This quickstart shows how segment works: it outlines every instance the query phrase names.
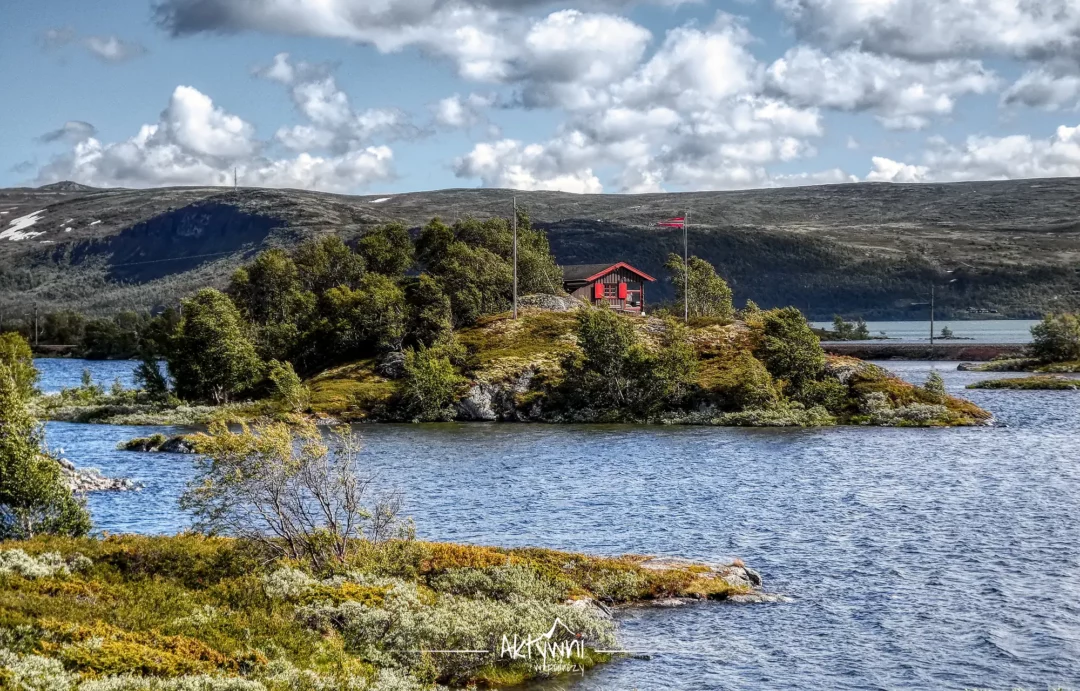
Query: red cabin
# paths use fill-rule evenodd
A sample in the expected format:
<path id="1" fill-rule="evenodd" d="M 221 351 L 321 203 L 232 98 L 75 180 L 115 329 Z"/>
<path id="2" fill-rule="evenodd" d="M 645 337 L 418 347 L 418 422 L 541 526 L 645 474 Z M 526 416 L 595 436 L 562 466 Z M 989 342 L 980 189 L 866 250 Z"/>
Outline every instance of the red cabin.
<path id="1" fill-rule="evenodd" d="M 644 314 L 645 297 L 645 283 L 656 281 L 652 277 L 624 262 L 611 264 L 566 265 L 561 267 L 563 271 L 563 284 L 566 292 L 593 305 L 607 305 L 619 311 L 636 314 Z"/>

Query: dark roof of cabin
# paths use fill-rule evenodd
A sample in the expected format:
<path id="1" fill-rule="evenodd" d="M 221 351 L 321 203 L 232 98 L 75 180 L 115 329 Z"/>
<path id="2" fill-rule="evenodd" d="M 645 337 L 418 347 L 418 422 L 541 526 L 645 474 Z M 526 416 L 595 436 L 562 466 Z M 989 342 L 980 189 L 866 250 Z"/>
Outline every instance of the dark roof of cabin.
<path id="1" fill-rule="evenodd" d="M 615 263 L 605 263 L 601 264 L 589 264 L 567 265 L 561 266 L 564 281 L 586 280 L 590 277 L 607 269 L 615 265 Z"/>
<path id="2" fill-rule="evenodd" d="M 616 262 L 612 263 L 568 265 L 562 265 L 563 279 L 566 282 L 581 281 L 587 281 L 621 267 L 625 268 L 633 272 L 650 281 L 655 281 L 652 277 L 624 262 Z"/>

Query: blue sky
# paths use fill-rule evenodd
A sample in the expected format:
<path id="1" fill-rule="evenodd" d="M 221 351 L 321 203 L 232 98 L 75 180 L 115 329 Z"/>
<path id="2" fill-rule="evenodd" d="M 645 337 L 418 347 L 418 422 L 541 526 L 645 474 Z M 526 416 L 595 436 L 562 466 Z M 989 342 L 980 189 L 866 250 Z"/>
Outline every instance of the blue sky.
<path id="1" fill-rule="evenodd" d="M 745 2 L 477 0 L 164 0 L 160 1 L 5 0 L 0 23 L 0 133 L 0 185 L 41 184 L 67 178 L 99 186 L 227 184 L 235 167 L 246 184 L 374 194 L 451 187 L 491 186 L 587 192 L 627 192 L 723 189 L 868 180 L 908 182 L 1080 175 L 1080 4 L 1063 0 L 761 0 Z"/>

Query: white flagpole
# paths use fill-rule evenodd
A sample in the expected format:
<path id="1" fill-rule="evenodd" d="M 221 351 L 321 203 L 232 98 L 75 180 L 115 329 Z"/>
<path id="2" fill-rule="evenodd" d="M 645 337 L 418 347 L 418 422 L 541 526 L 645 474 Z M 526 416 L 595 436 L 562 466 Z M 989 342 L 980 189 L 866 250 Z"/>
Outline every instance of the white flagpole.
<path id="1" fill-rule="evenodd" d="M 689 310 L 688 305 L 688 299 L 689 295 L 688 291 L 689 279 L 688 252 L 688 230 L 690 213 L 688 209 L 684 216 L 683 227 L 684 225 L 684 322 L 688 323 Z"/>
<path id="2" fill-rule="evenodd" d="M 513 319 L 518 319 L 518 222 L 517 217 L 516 194 L 513 199 L 513 262 Z"/>

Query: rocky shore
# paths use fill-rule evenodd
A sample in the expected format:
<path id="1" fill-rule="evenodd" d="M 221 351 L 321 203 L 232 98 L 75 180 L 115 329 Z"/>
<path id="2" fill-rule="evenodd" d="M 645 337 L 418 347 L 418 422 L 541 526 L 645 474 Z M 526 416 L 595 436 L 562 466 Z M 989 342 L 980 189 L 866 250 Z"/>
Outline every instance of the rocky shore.
<path id="1" fill-rule="evenodd" d="M 78 494 L 106 491 L 130 491 L 139 489 L 141 484 L 126 478 L 110 478 L 103 475 L 97 469 L 78 468 L 69 460 L 61 458 L 58 461 L 65 482 L 72 491 Z"/>

